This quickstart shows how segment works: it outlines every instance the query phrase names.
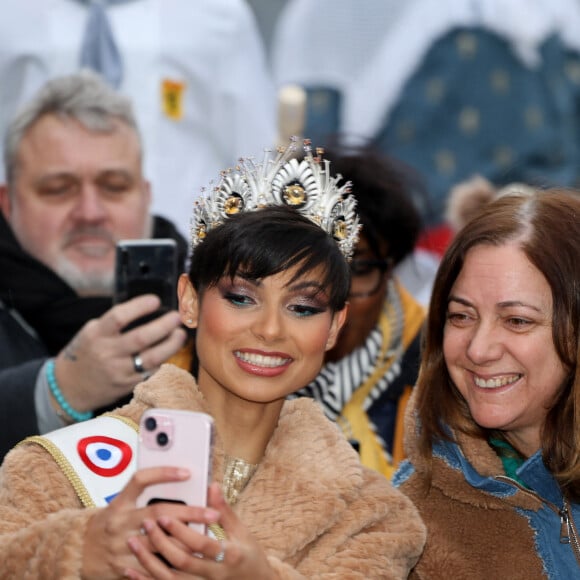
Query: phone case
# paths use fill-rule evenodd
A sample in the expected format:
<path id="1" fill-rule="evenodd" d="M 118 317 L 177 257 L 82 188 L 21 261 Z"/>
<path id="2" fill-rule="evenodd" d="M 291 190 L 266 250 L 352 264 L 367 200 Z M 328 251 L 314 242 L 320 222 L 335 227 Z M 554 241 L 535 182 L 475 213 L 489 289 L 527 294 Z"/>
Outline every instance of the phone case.
<path id="1" fill-rule="evenodd" d="M 147 322 L 177 307 L 177 245 L 174 239 L 141 239 L 137 240 L 121 240 L 117 243 L 116 254 L 114 303 L 124 302 L 139 295 L 149 293 L 156 294 L 161 299 L 161 306 L 157 311 L 130 324 L 126 330 Z"/>
<path id="2" fill-rule="evenodd" d="M 171 482 L 149 486 L 138 498 L 137 505 L 141 507 L 159 502 L 173 502 L 205 507 L 207 503 L 207 491 L 211 478 L 213 437 L 214 429 L 212 417 L 204 413 L 159 408 L 146 411 L 140 420 L 139 441 L 137 457 L 138 469 L 156 466 L 169 466 L 184 467 L 192 473 L 189 480 L 177 482 Z M 205 533 L 205 525 L 189 524 L 201 533 Z"/>

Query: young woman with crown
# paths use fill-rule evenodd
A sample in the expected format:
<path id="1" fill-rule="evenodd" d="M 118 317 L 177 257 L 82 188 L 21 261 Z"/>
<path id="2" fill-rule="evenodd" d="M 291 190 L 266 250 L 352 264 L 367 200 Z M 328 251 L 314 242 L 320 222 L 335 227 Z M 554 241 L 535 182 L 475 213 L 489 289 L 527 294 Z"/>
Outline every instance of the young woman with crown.
<path id="1" fill-rule="evenodd" d="M 8 454 L 0 472 L 0 557 L 3 577 L 20 578 L 304 578 L 406 578 L 421 553 L 426 531 L 413 505 L 381 475 L 362 466 L 356 452 L 313 400 L 285 398 L 317 375 L 326 351 L 333 346 L 345 318 L 349 279 L 348 261 L 355 245 L 359 227 L 348 185 L 329 174 L 329 165 L 305 143 L 306 156 L 298 162 L 294 144 L 257 164 L 248 159 L 222 175 L 221 183 L 195 206 L 192 224 L 192 253 L 189 273 L 181 276 L 178 293 L 183 324 L 196 329 L 194 374 L 168 364 L 136 388 L 133 400 L 112 414 L 71 426 L 43 437 L 27 439 Z M 144 411 L 157 406 L 210 413 L 216 428 L 208 508 L 162 503 L 136 508 L 136 499 L 150 485 L 191 477 L 177 466 L 134 470 L 136 425 Z M 187 525 L 190 521 L 206 524 L 211 532 L 204 536 Z"/>

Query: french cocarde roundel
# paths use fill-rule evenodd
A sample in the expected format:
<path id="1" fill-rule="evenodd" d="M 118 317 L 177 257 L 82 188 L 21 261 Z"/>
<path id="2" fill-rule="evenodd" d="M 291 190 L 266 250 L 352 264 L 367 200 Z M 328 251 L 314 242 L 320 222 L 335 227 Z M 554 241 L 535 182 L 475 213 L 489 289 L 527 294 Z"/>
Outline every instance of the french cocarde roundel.
<path id="1" fill-rule="evenodd" d="M 118 475 L 124 471 L 131 461 L 133 452 L 131 448 L 128 444 L 121 440 L 105 436 L 92 436 L 81 439 L 76 446 L 81 459 L 87 468 L 98 475 L 105 477 L 113 477 Z"/>

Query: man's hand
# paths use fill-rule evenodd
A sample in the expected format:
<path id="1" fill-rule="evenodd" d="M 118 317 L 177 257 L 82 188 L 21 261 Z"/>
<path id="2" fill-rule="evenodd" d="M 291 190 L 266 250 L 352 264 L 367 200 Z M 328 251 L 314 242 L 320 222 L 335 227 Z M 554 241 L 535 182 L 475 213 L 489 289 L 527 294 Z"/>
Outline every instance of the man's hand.
<path id="1" fill-rule="evenodd" d="M 83 412 L 105 406 L 130 393 L 135 386 L 181 349 L 187 337 L 185 330 L 181 327 L 179 313 L 173 311 L 129 331 L 121 332 L 130 322 L 159 308 L 160 300 L 156 295 L 143 295 L 114 306 L 99 318 L 88 321 L 55 360 L 55 374 L 60 389 L 68 403 L 76 410 Z M 136 371 L 133 355 L 138 355 L 145 373 Z"/>

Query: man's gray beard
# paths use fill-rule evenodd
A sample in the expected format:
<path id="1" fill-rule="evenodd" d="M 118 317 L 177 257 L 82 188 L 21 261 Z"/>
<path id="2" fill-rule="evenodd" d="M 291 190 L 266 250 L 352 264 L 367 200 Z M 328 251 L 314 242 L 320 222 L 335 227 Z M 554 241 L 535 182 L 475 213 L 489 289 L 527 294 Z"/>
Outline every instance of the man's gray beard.
<path id="1" fill-rule="evenodd" d="M 81 271 L 76 265 L 65 259 L 61 258 L 56 266 L 55 272 L 81 296 L 110 296 L 113 294 L 114 278 L 114 271 L 104 272 L 100 271 L 96 272 L 87 271 Z"/>

